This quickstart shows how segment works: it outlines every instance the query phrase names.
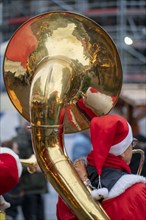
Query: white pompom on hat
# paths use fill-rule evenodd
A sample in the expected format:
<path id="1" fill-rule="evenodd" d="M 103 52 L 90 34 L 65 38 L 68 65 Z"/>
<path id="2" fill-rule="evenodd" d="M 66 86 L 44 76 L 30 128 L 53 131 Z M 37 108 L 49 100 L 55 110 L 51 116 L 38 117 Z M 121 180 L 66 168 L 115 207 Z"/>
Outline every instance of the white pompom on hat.
<path id="1" fill-rule="evenodd" d="M 19 177 L 21 176 L 22 170 L 22 166 L 19 158 L 17 154 L 16 154 L 10 149 L 6 147 L 0 147 L 0 195 L 2 195 L 7 192 L 8 192 L 14 188 L 17 184 L 19 181 Z"/>
<path id="2" fill-rule="evenodd" d="M 104 188 L 95 189 L 91 191 L 91 195 L 95 200 L 99 200 L 105 198 L 109 197 L 108 196 L 108 192 L 109 193 L 107 188 L 102 187 Z"/>

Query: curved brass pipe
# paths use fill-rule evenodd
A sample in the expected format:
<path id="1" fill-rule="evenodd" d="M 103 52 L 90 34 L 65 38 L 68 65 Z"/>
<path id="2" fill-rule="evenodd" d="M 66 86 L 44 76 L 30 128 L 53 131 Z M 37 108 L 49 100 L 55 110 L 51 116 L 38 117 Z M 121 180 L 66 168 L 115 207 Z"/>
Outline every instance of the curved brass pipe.
<path id="1" fill-rule="evenodd" d="M 33 155 L 35 154 L 31 155 L 31 157 L 27 159 L 20 159 L 20 163 L 21 162 L 23 166 L 26 166 L 29 173 L 34 173 L 37 169 L 38 165 L 35 155 Z"/>
<path id="2" fill-rule="evenodd" d="M 143 168 L 145 157 L 144 151 L 141 149 L 136 149 L 132 150 L 133 154 L 140 154 L 141 155 L 139 165 L 137 172 L 138 175 L 142 175 L 141 174 Z"/>
<path id="3" fill-rule="evenodd" d="M 0 209 L 0 220 L 6 220 L 6 215 L 5 211 L 1 211 Z"/>
<path id="4" fill-rule="evenodd" d="M 37 97 L 36 94 L 36 85 L 38 85 L 38 81 L 43 81 L 44 76 L 40 74 L 39 70 L 33 79 L 30 94 L 30 106 L 31 112 L 30 119 L 31 117 L 32 135 L 34 148 L 38 163 L 45 175 L 49 182 L 53 185 L 55 189 L 58 193 L 69 206 L 73 211 L 79 219 L 89 220 L 102 219 L 109 219 L 99 203 L 96 203 L 92 198 L 89 192 L 80 179 L 73 166 L 69 158 L 65 155 L 63 145 L 61 148 L 59 141 L 63 142 L 63 132 L 62 128 L 63 124 L 60 124 L 62 114 L 61 113 L 65 103 L 67 99 L 70 99 L 70 96 L 67 96 L 67 91 L 66 82 L 62 79 L 64 76 L 64 71 L 61 72 L 61 60 L 55 60 L 53 64 L 51 60 L 51 67 L 50 72 L 48 71 L 45 82 L 41 88 L 40 85 L 37 89 Z M 60 81 L 62 82 L 59 86 L 56 79 L 53 83 L 53 92 L 48 91 L 51 87 L 52 79 L 57 71 L 59 65 L 60 72 Z M 44 63 L 46 70 L 46 67 L 50 61 L 46 62 L 48 63 Z M 72 71 L 68 72 L 68 76 L 72 74 Z M 72 80 L 73 76 L 67 79 Z M 51 101 L 53 98 L 53 107 Z M 68 66 L 68 63 L 65 64 Z M 67 82 L 70 84 L 70 81 Z M 64 67 L 64 60 L 63 65 Z"/>

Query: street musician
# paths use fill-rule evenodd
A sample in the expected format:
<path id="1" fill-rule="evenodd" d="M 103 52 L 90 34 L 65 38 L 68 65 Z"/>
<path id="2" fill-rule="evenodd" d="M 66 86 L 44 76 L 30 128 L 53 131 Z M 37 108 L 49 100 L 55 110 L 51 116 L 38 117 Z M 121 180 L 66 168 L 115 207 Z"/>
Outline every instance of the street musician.
<path id="1" fill-rule="evenodd" d="M 112 220 L 144 220 L 146 215 L 146 178 L 141 176 L 132 174 L 129 166 L 132 156 L 133 135 L 131 127 L 127 121 L 122 117 L 118 115 L 112 114 L 108 115 L 99 117 L 94 117 L 91 121 L 90 125 L 91 141 L 93 149 L 87 156 L 87 165 L 85 170 L 85 164 L 82 160 L 78 160 L 74 162 L 74 166 L 82 180 L 87 186 L 92 189 L 91 194 L 95 200 L 101 201 L 102 206 Z M 59 198 L 57 206 L 57 212 L 58 220 L 75 220 L 77 219 L 73 213 L 69 209 L 61 199 Z"/>

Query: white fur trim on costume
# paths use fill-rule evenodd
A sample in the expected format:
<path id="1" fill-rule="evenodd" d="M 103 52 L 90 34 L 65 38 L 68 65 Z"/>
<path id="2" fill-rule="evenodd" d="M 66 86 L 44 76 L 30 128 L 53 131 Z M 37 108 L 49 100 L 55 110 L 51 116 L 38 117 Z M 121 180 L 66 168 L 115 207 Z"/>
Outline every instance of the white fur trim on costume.
<path id="1" fill-rule="evenodd" d="M 135 184 L 138 183 L 143 182 L 141 183 L 146 183 L 146 178 L 142 176 L 131 174 L 125 174 L 127 175 L 123 175 L 116 183 L 111 189 L 109 192 L 108 197 L 109 198 L 113 198 L 118 196 L 124 192 L 130 187 Z"/>
<path id="2" fill-rule="evenodd" d="M 93 190 L 91 192 L 92 199 L 93 197 L 95 200 L 99 200 L 103 198 L 107 198 L 108 196 L 108 189 L 106 188 L 101 188 Z"/>
<path id="3" fill-rule="evenodd" d="M 131 145 L 133 138 L 131 126 L 130 126 L 128 122 L 128 126 L 129 130 L 127 135 L 124 140 L 123 140 L 119 143 L 114 145 L 111 147 L 109 152 L 112 154 L 114 154 L 116 156 L 120 155 Z"/>
<path id="4" fill-rule="evenodd" d="M 18 156 L 14 151 L 9 148 L 5 147 L 0 147 L 0 154 L 4 154 L 5 153 L 10 155 L 13 156 L 16 161 L 18 171 L 18 175 L 20 178 L 22 171 L 22 165 Z"/>

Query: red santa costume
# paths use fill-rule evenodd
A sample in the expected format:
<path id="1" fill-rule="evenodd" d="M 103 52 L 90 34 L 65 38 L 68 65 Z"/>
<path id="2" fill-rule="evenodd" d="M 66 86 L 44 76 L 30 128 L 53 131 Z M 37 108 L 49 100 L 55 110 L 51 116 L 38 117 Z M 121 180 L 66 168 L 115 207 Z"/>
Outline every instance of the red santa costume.
<path id="1" fill-rule="evenodd" d="M 19 159 L 18 155 L 15 154 L 11 149 L 4 147 L 0 147 L 0 210 L 4 210 L 10 206 L 10 204 L 6 202 L 2 196 L 4 194 L 7 192 L 8 192 L 14 188 L 19 181 L 19 178 L 22 172 L 22 166 Z"/>
<path id="2" fill-rule="evenodd" d="M 133 137 L 131 127 L 126 120 L 122 116 L 112 114 L 104 116 L 98 117 L 94 117 L 91 121 L 90 126 L 91 138 L 91 142 L 93 147 L 93 151 L 89 154 L 87 158 L 88 164 L 87 168 L 90 180 L 92 184 L 95 188 L 91 193 L 94 199 L 100 200 L 103 207 L 106 212 L 112 220 L 146 220 L 146 178 L 138 175 L 131 174 L 130 167 L 120 157 L 132 143 Z M 57 206 L 57 214 L 58 220 L 73 220 L 77 219 L 70 209 L 65 205 L 63 201 L 59 198 Z"/>

